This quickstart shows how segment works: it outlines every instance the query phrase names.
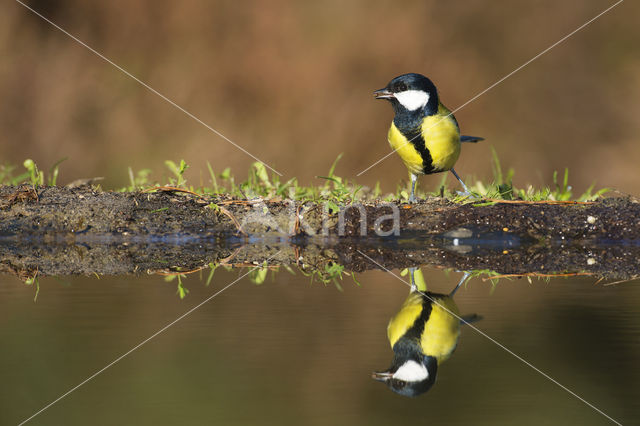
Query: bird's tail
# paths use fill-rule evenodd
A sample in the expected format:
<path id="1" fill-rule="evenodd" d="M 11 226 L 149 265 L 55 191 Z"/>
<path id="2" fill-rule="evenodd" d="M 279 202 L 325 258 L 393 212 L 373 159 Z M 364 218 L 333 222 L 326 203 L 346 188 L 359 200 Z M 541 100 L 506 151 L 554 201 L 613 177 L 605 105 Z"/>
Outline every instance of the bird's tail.
<path id="1" fill-rule="evenodd" d="M 465 325 L 473 323 L 481 320 L 482 318 L 483 317 L 477 314 L 468 314 L 470 315 L 465 315 L 461 317 L 460 316 L 460 321 L 461 325 Z"/>
<path id="2" fill-rule="evenodd" d="M 461 135 L 460 138 L 460 142 L 465 143 L 476 143 L 484 140 L 484 138 L 475 136 Z"/>

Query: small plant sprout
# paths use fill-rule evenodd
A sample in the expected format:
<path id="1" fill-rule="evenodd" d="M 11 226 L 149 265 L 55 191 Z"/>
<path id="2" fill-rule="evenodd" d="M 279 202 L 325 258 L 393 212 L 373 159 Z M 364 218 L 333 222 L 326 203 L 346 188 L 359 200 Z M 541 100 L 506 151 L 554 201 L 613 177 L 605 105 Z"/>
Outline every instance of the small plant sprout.
<path id="1" fill-rule="evenodd" d="M 185 172 L 189 167 L 187 163 L 181 159 L 179 165 L 170 160 L 166 160 L 165 164 L 170 171 L 174 176 L 169 178 L 169 185 L 178 187 L 182 187 L 186 184 L 186 180 L 183 176 Z"/>

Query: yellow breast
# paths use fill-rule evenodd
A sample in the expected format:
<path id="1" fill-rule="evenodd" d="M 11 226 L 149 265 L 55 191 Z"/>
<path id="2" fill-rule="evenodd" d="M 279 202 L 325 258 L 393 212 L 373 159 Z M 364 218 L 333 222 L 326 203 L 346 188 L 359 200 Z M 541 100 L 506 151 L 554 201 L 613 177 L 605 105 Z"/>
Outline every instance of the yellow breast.
<path id="1" fill-rule="evenodd" d="M 460 133 L 456 122 L 448 109 L 444 105 L 439 104 L 438 114 L 425 117 L 422 123 L 422 132 L 426 147 L 429 151 L 431 155 L 434 171 L 446 171 L 451 169 L 455 164 L 460 154 Z"/>
<path id="2" fill-rule="evenodd" d="M 425 326 L 425 329 L 421 339 L 421 346 L 425 354 L 435 357 L 439 363 L 444 361 L 449 358 L 456 347 L 460 333 L 460 324 L 458 308 L 452 298 L 448 297 L 440 299 L 436 299 L 440 307 L 436 304 L 432 305 L 432 312 Z"/>
<path id="3" fill-rule="evenodd" d="M 460 332 L 459 310 L 452 298 L 445 296 L 436 297 L 437 304 L 431 304 L 431 312 L 424 326 L 424 330 L 421 336 L 420 345 L 424 354 L 435 357 L 439 363 L 448 359 L 456 348 Z M 420 293 L 414 292 L 408 296 L 399 312 L 390 320 L 387 331 L 389 341 L 392 348 L 399 339 L 413 326 L 423 310 L 424 299 Z"/>
<path id="4" fill-rule="evenodd" d="M 392 348 L 395 344 L 407 331 L 415 322 L 422 312 L 422 296 L 416 292 L 412 292 L 405 301 L 401 309 L 389 322 L 387 330 L 388 339 Z"/>
<path id="5" fill-rule="evenodd" d="M 423 160 L 420 154 L 408 140 L 398 129 L 392 121 L 392 123 L 388 133 L 388 140 L 393 150 L 397 152 L 405 164 L 410 173 L 418 175 L 419 174 L 423 174 Z"/>
<path id="6" fill-rule="evenodd" d="M 421 130 L 425 145 L 431 157 L 426 159 L 431 163 L 426 165 L 428 169 L 432 168 L 434 172 L 446 171 L 452 169 L 460 154 L 460 133 L 455 120 L 448 109 L 440 103 L 437 114 L 425 117 L 422 122 Z M 392 149 L 398 153 L 411 174 L 424 174 L 424 160 L 416 149 L 392 122 L 387 136 Z"/>

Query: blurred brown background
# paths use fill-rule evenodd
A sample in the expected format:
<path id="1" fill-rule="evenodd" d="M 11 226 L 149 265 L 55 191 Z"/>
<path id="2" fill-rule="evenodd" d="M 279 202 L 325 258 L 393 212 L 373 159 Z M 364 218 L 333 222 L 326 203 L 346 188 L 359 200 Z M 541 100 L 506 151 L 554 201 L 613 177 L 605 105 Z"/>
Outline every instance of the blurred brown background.
<path id="1" fill-rule="evenodd" d="M 392 77 L 407 72 L 421 72 L 434 80 L 446 105 L 454 109 L 614 3 L 610 1 L 518 1 L 496 4 L 483 1 L 450 2 L 332 1 L 321 2 L 267 1 L 113 1 L 28 1 L 29 5 L 284 174 L 285 179 L 296 176 L 306 185 L 325 173 L 340 151 L 345 154 L 336 172 L 351 178 L 390 151 L 385 136 L 392 114 L 390 106 L 373 100 L 372 91 L 385 85 Z M 197 185 L 206 174 L 207 159 L 218 172 L 229 165 L 237 176 L 243 176 L 253 160 L 14 1 L 0 4 L 0 141 L 0 161 L 18 164 L 30 156 L 45 170 L 62 157 L 70 157 L 62 166 L 59 184 L 83 177 L 106 176 L 104 188 L 122 187 L 128 180 L 126 168 L 164 170 L 163 160 L 184 158 L 190 165 L 190 182 Z M 514 167 L 516 186 L 550 184 L 553 170 L 570 169 L 570 181 L 578 192 L 593 183 L 638 194 L 640 63 L 637 46 L 640 34 L 638 3 L 626 1 L 456 114 L 463 133 L 484 136 L 485 143 L 465 147 L 456 169 L 464 176 L 491 179 L 490 146 L 495 147 L 505 168 Z M 357 179 L 368 186 L 381 179 L 384 189 L 391 192 L 407 172 L 395 155 Z M 423 178 L 424 188 L 434 188 L 439 178 Z"/>

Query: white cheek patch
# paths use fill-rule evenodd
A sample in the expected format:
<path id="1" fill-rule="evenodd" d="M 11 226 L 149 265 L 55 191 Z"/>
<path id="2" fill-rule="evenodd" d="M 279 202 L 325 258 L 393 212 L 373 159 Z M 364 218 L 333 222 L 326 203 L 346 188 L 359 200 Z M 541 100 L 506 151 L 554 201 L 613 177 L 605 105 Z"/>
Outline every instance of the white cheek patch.
<path id="1" fill-rule="evenodd" d="M 424 107 L 428 102 L 430 97 L 428 93 L 424 91 L 420 90 L 406 90 L 408 91 L 399 92 L 394 94 L 395 98 L 408 110 L 413 111 Z"/>
<path id="2" fill-rule="evenodd" d="M 429 374 L 427 369 L 424 365 L 419 363 L 412 360 L 409 360 L 402 365 L 393 375 L 393 378 L 409 382 L 415 382 L 424 380 L 428 378 Z"/>

